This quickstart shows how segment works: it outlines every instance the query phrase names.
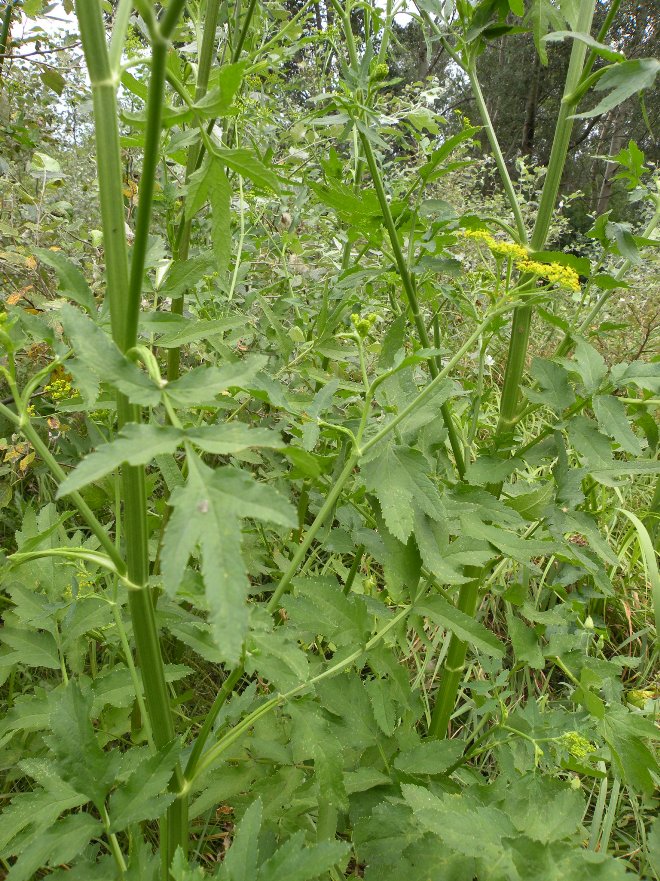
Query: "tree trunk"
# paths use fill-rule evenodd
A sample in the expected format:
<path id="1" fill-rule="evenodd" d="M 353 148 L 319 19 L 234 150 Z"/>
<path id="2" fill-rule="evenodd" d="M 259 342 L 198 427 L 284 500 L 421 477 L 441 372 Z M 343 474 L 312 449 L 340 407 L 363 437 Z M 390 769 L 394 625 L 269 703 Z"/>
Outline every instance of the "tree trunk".
<path id="1" fill-rule="evenodd" d="M 540 58 L 538 53 L 534 53 L 534 64 L 532 70 L 531 77 L 528 84 L 528 93 L 525 108 L 525 112 L 521 142 L 521 149 L 522 155 L 530 155 L 533 149 L 536 126 L 541 68 Z"/>
<path id="2" fill-rule="evenodd" d="M 614 176 L 617 167 L 617 163 L 612 161 L 608 161 L 605 168 L 604 175 L 599 194 L 596 207 L 596 217 L 607 211 L 613 188 Z M 618 154 L 622 147 L 624 140 L 624 122 L 623 115 L 619 110 L 612 115 L 611 123 L 612 129 L 608 156 L 612 157 Z"/>

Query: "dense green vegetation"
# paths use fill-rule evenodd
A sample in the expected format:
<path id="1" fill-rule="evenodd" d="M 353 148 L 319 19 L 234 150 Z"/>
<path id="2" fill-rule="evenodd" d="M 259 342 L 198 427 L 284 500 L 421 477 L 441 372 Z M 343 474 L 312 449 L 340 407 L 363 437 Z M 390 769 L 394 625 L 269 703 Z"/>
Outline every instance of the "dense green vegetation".
<path id="1" fill-rule="evenodd" d="M 95 881 L 314 881 L 358 877 L 373 881 L 608 881 L 660 877 L 657 743 L 660 490 L 657 229 L 660 213 L 654 4 L 586 0 L 421 0 L 403 11 L 393 3 L 281 0 L 76 0 L 54 5 L 25 0 L 3 5 L 0 28 L 0 434 L 1 762 L 0 875 L 11 881 L 43 878 Z M 51 24 L 62 13 L 75 24 L 68 36 Z"/>

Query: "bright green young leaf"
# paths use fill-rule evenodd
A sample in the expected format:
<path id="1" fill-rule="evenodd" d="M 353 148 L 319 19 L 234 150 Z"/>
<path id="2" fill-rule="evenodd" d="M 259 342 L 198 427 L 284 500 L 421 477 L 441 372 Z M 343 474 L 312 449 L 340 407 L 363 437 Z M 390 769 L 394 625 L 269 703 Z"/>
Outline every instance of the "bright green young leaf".
<path id="1" fill-rule="evenodd" d="M 201 568 L 213 632 L 218 647 L 227 663 L 237 663 L 248 626 L 247 593 L 249 585 L 241 552 L 241 519 L 248 517 L 290 527 L 296 524 L 295 511 L 287 500 L 270 487 L 253 481 L 247 473 L 227 466 L 214 471 L 195 457 L 189 457 L 189 474 L 186 486 L 175 488 L 171 498 L 173 512 L 166 528 L 162 553 L 162 569 L 165 589 L 170 596 L 175 595 L 181 583 L 188 560 L 198 547 L 201 552 Z"/>
<path id="2" fill-rule="evenodd" d="M 435 623 L 451 631 L 461 640 L 468 643 L 476 649 L 491 657 L 503 657 L 505 653 L 505 648 L 498 638 L 482 624 L 460 610 L 439 595 L 428 597 L 416 606 L 416 611 L 429 617 Z"/>
<path id="3" fill-rule="evenodd" d="M 240 62 L 232 64 L 225 64 L 214 74 L 209 83 L 209 91 L 195 104 L 195 108 L 205 117 L 223 117 L 230 111 L 232 103 L 242 81 L 247 62 Z"/>

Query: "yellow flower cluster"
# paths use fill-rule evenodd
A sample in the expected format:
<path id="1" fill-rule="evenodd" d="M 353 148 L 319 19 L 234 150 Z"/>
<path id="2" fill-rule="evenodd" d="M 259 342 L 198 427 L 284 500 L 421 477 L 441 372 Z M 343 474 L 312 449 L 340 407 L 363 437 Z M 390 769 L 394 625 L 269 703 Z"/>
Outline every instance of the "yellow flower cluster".
<path id="1" fill-rule="evenodd" d="M 596 751 L 596 746 L 576 731 L 570 731 L 561 736 L 561 742 L 568 750 L 571 755 L 578 759 L 583 759 L 587 757 L 592 753 Z"/>
<path id="2" fill-rule="evenodd" d="M 537 261 L 524 260 L 516 263 L 518 269 L 545 277 L 551 283 L 570 291 L 577 292 L 581 291 L 578 273 L 570 267 L 555 262 L 544 264 Z"/>
<path id="3" fill-rule="evenodd" d="M 473 230 L 462 230 L 461 233 L 465 238 L 484 243 L 495 257 L 512 259 L 518 271 L 531 273 L 546 278 L 550 283 L 573 292 L 580 292 L 579 274 L 570 267 L 554 262 L 546 264 L 529 259 L 527 249 L 518 244 L 495 239 L 488 231 L 480 229 Z"/>
<path id="4" fill-rule="evenodd" d="M 64 379 L 56 379 L 44 387 L 44 392 L 49 395 L 53 401 L 59 401 L 67 399 L 73 396 L 73 392 L 71 383 Z"/>

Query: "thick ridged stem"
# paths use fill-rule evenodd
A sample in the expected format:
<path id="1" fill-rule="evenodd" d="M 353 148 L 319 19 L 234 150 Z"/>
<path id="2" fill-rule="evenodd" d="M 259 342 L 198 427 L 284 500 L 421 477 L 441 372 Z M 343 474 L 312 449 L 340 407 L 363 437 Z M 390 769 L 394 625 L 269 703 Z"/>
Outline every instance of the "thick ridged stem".
<path id="1" fill-rule="evenodd" d="M 533 250 L 541 250 L 545 244 L 552 218 L 570 142 L 575 106 L 567 97 L 573 95 L 581 80 L 587 49 L 584 43 L 574 40 L 548 168 L 530 244 Z M 512 444 L 520 391 L 526 363 L 532 315 L 532 307 L 524 305 L 514 311 L 510 342 L 500 407 L 500 415 L 494 438 L 494 446 L 497 451 L 508 452 Z M 463 677 L 462 673 L 468 646 L 456 636 L 452 635 L 431 717 L 430 732 L 439 737 L 445 737 Z M 458 608 L 475 615 L 481 582 L 477 578 L 461 587 L 457 604 Z M 577 32 L 590 33 L 596 0 L 585 0 L 580 5 Z M 468 578 L 474 574 L 469 570 Z"/>
<path id="2" fill-rule="evenodd" d="M 116 92 L 119 80 L 118 71 L 110 66 L 100 5 L 84 0 L 76 0 L 76 11 L 93 94 L 98 176 L 106 263 L 106 276 L 113 338 L 123 352 L 135 345 L 140 300 L 139 296 L 144 265 L 144 246 L 147 237 L 152 191 L 147 183 L 141 197 L 139 225 L 130 287 L 123 203 L 121 159 L 117 115 Z M 149 582 L 149 567 L 146 488 L 143 467 L 123 466 L 122 472 L 123 507 L 127 578 L 134 587 L 129 592 L 129 608 L 144 685 L 146 703 L 156 746 L 160 749 L 174 739 L 175 733 Z M 155 62 L 150 85 L 147 115 L 149 128 L 146 134 L 144 164 L 146 169 L 153 167 L 153 152 L 158 153 L 160 133 L 160 107 L 153 107 L 155 101 L 162 105 L 162 84 L 156 80 L 164 77 L 161 42 L 164 38 L 160 30 L 155 39 Z M 168 868 L 177 846 L 187 849 L 187 801 L 178 798 L 169 809 L 167 820 L 162 826 L 163 878 L 168 878 Z M 140 411 L 121 395 L 118 399 L 118 425 L 139 421 Z M 165 35 L 172 30 L 183 4 L 178 0 L 168 7 L 163 23 Z M 178 767 L 171 785 L 174 790 L 179 790 L 182 777 Z"/>

